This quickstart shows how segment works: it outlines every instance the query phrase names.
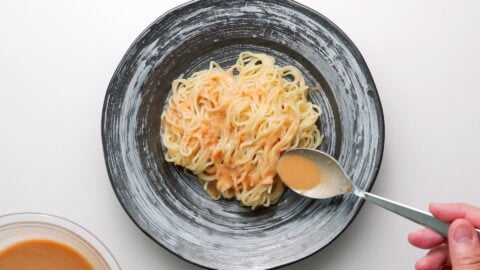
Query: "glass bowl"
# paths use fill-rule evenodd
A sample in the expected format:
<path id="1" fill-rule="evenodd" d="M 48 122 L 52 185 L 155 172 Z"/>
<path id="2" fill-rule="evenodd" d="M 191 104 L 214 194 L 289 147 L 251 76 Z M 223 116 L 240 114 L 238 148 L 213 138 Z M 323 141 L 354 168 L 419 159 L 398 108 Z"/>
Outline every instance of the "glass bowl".
<path id="1" fill-rule="evenodd" d="M 117 270 L 121 269 L 112 254 L 104 244 L 95 236 L 90 232 L 81 226 L 73 222 L 63 218 L 47 214 L 39 213 L 17 213 L 0 216 L 0 251 L 19 242 L 37 239 L 53 240 L 67 245 L 73 248 L 87 258 L 93 267 L 98 270 Z"/>

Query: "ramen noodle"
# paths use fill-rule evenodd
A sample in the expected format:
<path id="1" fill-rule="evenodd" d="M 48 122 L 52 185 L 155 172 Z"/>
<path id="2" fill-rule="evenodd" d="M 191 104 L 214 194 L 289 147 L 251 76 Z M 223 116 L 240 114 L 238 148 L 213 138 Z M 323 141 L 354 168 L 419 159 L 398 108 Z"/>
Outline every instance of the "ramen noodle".
<path id="1" fill-rule="evenodd" d="M 320 107 L 306 100 L 308 88 L 300 71 L 292 66 L 277 66 L 273 57 L 263 54 L 242 52 L 232 67 L 224 71 L 216 62 L 211 62 L 208 69 L 197 72 L 187 79 L 177 79 L 173 81 L 170 95 L 161 117 L 162 126 L 161 135 L 163 145 L 166 149 L 165 156 L 166 160 L 189 170 L 197 176 L 205 189 L 213 199 L 226 198 L 234 198 L 247 206 L 254 208 L 261 206 L 267 207 L 277 202 L 284 191 L 284 185 L 276 176 L 276 164 L 282 152 L 296 147 L 316 148 L 323 140 L 316 123 L 321 113 Z"/>

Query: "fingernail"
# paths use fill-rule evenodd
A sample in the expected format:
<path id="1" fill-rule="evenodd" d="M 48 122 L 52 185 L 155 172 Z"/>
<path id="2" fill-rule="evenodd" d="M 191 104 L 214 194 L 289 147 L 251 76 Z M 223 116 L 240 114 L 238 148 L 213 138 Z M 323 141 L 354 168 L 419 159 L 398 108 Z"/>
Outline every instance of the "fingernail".
<path id="1" fill-rule="evenodd" d="M 455 228 L 455 229 L 453 233 L 453 238 L 455 242 L 460 243 L 466 243 L 472 241 L 473 237 L 473 235 L 472 230 L 466 225 L 462 224 Z"/>

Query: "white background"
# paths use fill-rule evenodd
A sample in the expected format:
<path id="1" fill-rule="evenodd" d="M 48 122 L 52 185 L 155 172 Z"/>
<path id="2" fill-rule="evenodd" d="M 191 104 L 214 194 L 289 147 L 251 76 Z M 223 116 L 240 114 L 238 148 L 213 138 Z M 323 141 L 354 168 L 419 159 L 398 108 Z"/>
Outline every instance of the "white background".
<path id="1" fill-rule="evenodd" d="M 140 32 L 159 16 L 183 1 L 74 1 L 52 0 L 40 1 L 2 0 L 0 12 L 0 214 L 24 211 L 37 211 L 59 215 L 80 223 L 97 235 L 109 247 L 124 269 L 196 269 L 196 267 L 172 255 L 145 236 L 128 217 L 115 197 L 108 179 L 103 157 L 100 130 L 101 113 L 104 95 L 111 76 L 124 53 Z M 300 1 L 322 13 L 344 30 L 359 48 L 371 70 L 383 104 L 386 126 L 386 141 L 383 164 L 372 192 L 424 209 L 432 201 L 441 202 L 462 201 L 479 205 L 480 155 L 480 67 L 480 1 L 383 1 Z M 425 253 L 410 246 L 406 239 L 407 233 L 419 226 L 371 205 L 365 205 L 353 223 L 335 242 L 319 253 L 286 269 L 408 269 L 413 269 L 414 261 Z"/>

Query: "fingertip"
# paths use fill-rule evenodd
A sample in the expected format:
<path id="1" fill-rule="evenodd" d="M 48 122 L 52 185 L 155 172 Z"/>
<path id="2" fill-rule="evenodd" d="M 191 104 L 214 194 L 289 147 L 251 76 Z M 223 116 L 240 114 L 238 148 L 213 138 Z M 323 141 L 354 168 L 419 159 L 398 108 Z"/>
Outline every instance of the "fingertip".
<path id="1" fill-rule="evenodd" d="M 465 213 L 464 206 L 462 203 L 450 203 L 446 204 L 442 203 L 432 203 L 429 207 L 430 212 L 438 219 L 445 222 L 449 223 L 456 219 L 465 217 Z"/>
<path id="2" fill-rule="evenodd" d="M 425 270 L 440 269 L 442 266 L 446 266 L 448 263 L 448 247 L 445 245 L 440 245 L 430 250 L 427 255 L 422 258 L 416 262 L 415 267 L 418 270 Z"/>
<path id="3" fill-rule="evenodd" d="M 418 260 L 415 264 L 415 269 L 418 270 L 427 270 L 431 269 L 429 260 L 427 256 L 424 257 Z"/>
<path id="4" fill-rule="evenodd" d="M 408 242 L 412 245 L 416 246 L 415 244 L 418 237 L 417 236 L 417 231 L 412 231 L 414 232 L 409 232 L 407 238 Z"/>
<path id="5" fill-rule="evenodd" d="M 450 225 L 448 242 L 449 252 L 453 268 L 454 269 L 480 269 L 480 244 L 477 232 L 471 222 L 465 219 L 457 219 Z"/>
<path id="6" fill-rule="evenodd" d="M 416 231 L 410 232 L 407 237 L 409 243 L 416 247 L 423 249 L 430 249 L 444 243 L 445 239 L 444 237 L 433 231 L 427 228 L 426 228 Z"/>
<path id="7" fill-rule="evenodd" d="M 422 248 L 422 243 L 424 239 L 424 230 L 426 229 L 420 229 L 422 230 L 413 231 L 408 234 L 407 238 L 409 243 L 417 247 Z"/>
<path id="8" fill-rule="evenodd" d="M 457 219 L 451 223 L 449 230 L 449 242 L 458 243 L 470 242 L 473 241 L 478 242 L 478 235 L 473 225 L 469 220 L 463 219 Z"/>
<path id="9" fill-rule="evenodd" d="M 438 263 L 434 261 L 431 255 L 427 255 L 419 259 L 415 264 L 415 269 L 418 270 L 427 270 L 438 269 Z"/>
<path id="10" fill-rule="evenodd" d="M 449 206 L 448 204 L 443 203 L 431 202 L 428 207 L 430 212 L 432 213 L 437 212 L 442 210 L 440 209 L 443 209 Z"/>

